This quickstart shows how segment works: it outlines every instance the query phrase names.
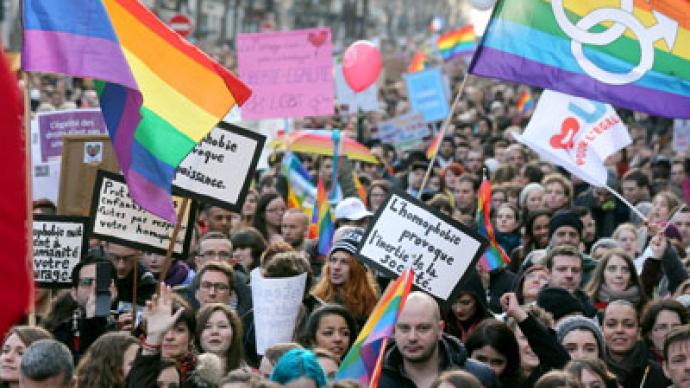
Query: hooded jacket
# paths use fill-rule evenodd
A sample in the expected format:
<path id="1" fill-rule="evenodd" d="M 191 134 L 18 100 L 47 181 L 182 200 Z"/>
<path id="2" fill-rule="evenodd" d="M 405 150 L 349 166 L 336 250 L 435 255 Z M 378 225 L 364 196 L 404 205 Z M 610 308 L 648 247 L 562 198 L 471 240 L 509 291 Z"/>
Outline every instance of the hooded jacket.
<path id="1" fill-rule="evenodd" d="M 485 365 L 469 358 L 463 344 L 457 338 L 444 334 L 442 338 L 439 342 L 439 351 L 440 363 L 439 372 L 460 369 L 465 371 L 473 375 L 478 378 L 485 388 L 490 388 L 499 387 L 499 385 L 495 375 L 491 369 Z M 415 383 L 405 375 L 402 355 L 398 349 L 394 342 L 388 345 L 386 352 L 378 386 L 381 388 L 416 388 Z"/>

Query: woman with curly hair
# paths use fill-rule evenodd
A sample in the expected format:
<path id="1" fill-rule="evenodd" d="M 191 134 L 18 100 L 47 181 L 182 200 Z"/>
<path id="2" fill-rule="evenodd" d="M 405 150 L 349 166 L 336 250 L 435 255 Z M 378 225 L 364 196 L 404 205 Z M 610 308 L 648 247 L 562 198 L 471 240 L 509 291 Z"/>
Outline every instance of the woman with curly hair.
<path id="1" fill-rule="evenodd" d="M 113 332 L 102 335 L 94 342 L 80 361 L 76 371 L 78 386 L 85 387 L 117 388 L 122 387 L 136 355 L 139 349 L 139 342 L 132 336 L 126 333 L 120 332 Z"/>
<path id="2" fill-rule="evenodd" d="M 364 232 L 362 228 L 353 228 L 334 243 L 322 272 L 322 278 L 312 291 L 313 295 L 328 303 L 342 304 L 355 318 L 361 327 L 377 303 L 378 293 L 375 281 L 371 273 L 361 264 L 354 257 L 357 247 L 363 236 Z"/>
<path id="3" fill-rule="evenodd" d="M 220 358 L 223 369 L 223 375 L 231 371 L 244 366 L 243 345 L 242 341 L 243 337 L 243 332 L 241 323 L 237 313 L 228 306 L 220 303 L 211 303 L 201 308 L 197 314 L 197 330 L 196 334 L 197 342 L 197 346 L 201 351 L 214 354 Z"/>

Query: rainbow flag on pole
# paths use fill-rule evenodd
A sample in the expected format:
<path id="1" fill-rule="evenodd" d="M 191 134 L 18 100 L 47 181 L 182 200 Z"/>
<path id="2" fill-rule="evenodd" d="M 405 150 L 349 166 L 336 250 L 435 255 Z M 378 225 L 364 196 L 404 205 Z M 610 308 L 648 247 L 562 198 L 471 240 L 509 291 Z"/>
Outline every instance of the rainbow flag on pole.
<path id="1" fill-rule="evenodd" d="M 484 178 L 480 186 L 478 194 L 478 205 L 476 219 L 480 235 L 485 237 L 490 241 L 486 251 L 481 257 L 480 264 L 489 271 L 500 267 L 510 262 L 510 259 L 501 246 L 497 243 L 490 218 L 491 196 L 491 186 L 489 180 Z"/>
<path id="2" fill-rule="evenodd" d="M 443 139 L 444 132 L 440 130 L 439 130 L 435 137 L 433 138 L 432 142 L 429 146 L 426 151 L 426 156 L 428 160 L 432 161 L 434 158 L 440 147 L 440 145 Z"/>
<path id="3" fill-rule="evenodd" d="M 284 156 L 282 162 L 283 172 L 287 179 L 288 185 L 288 208 L 304 208 L 305 200 L 311 203 L 315 203 L 317 188 L 313 185 L 311 176 L 296 155 L 291 152 L 287 152 Z"/>
<path id="4" fill-rule="evenodd" d="M 517 110 L 520 115 L 525 115 L 529 110 L 533 109 L 535 104 L 529 92 L 530 91 L 524 91 L 521 95 L 517 102 L 516 106 Z"/>
<path id="5" fill-rule="evenodd" d="M 412 269 L 406 269 L 395 282 L 390 285 L 375 307 L 350 350 L 345 357 L 336 376 L 336 380 L 349 379 L 358 380 L 364 387 L 377 387 L 382 364 L 381 360 L 384 353 L 387 338 L 391 337 L 399 315 L 402 310 L 414 280 L 414 273 Z"/>
<path id="6" fill-rule="evenodd" d="M 499 0 L 494 9 L 490 22 L 469 68 L 472 74 L 528 84 L 656 115 L 677 118 L 690 118 L 690 17 L 688 13 L 690 6 L 687 0 L 672 0 L 605 2 L 598 0 L 582 0 L 565 2 L 561 0 L 533 0 L 513 1 Z"/>
<path id="7" fill-rule="evenodd" d="M 335 228 L 333 216 L 330 209 L 330 206 L 323 181 L 319 179 L 317 191 L 316 201 L 314 205 L 314 209 L 312 215 L 312 223 L 317 224 L 318 246 L 318 255 L 327 256 L 332 246 Z"/>
<path id="8" fill-rule="evenodd" d="M 473 25 L 470 24 L 458 29 L 441 35 L 437 41 L 437 47 L 441 55 L 446 62 L 458 56 L 472 55 L 476 48 L 476 36 Z"/>
<path id="9" fill-rule="evenodd" d="M 22 68 L 27 71 L 60 73 L 99 80 L 98 89 L 102 111 L 120 167 L 126 180 L 132 199 L 144 209 L 171 222 L 177 222 L 171 199 L 171 184 L 176 168 L 192 149 L 235 105 L 244 103 L 251 94 L 250 88 L 201 51 L 187 42 L 163 23 L 140 2 L 133 0 L 24 0 L 24 45 L 22 53 Z"/>
<path id="10" fill-rule="evenodd" d="M 413 57 L 410 64 L 408 68 L 408 73 L 413 73 L 424 70 L 428 61 L 428 56 L 422 50 L 418 50 Z"/>

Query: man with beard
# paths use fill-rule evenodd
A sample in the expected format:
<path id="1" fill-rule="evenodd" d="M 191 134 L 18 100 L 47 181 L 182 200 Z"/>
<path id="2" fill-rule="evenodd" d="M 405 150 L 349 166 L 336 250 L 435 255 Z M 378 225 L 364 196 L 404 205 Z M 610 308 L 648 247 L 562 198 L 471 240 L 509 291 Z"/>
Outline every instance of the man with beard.
<path id="1" fill-rule="evenodd" d="M 427 388 L 444 371 L 455 369 L 461 369 L 470 373 L 479 379 L 485 387 L 494 387 L 498 385 L 495 375 L 488 367 L 474 360 L 470 359 L 462 343 L 456 338 L 443 333 L 444 323 L 441 319 L 439 307 L 436 301 L 428 295 L 422 292 L 417 291 L 410 293 L 395 325 L 394 343 L 388 345 L 385 355 L 378 387 L 387 388 L 401 388 L 414 387 Z"/>

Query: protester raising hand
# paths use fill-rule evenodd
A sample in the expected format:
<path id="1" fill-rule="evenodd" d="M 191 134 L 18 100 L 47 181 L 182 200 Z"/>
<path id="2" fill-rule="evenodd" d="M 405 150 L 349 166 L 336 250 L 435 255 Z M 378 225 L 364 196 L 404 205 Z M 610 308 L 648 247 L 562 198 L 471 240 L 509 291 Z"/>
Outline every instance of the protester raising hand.
<path id="1" fill-rule="evenodd" d="M 165 333 L 173 327 L 181 315 L 185 307 L 181 307 L 172 315 L 173 308 L 172 289 L 163 282 L 160 282 L 159 291 L 146 304 L 143 314 L 146 330 L 146 340 L 143 349 L 143 354 L 156 354 L 160 348 Z"/>
<path id="2" fill-rule="evenodd" d="M 522 308 L 519 303 L 516 293 L 510 292 L 503 295 L 500 300 L 501 306 L 504 312 L 510 317 L 516 320 L 518 323 L 523 321 L 529 316 Z"/>
<path id="3" fill-rule="evenodd" d="M 668 240 L 665 235 L 663 231 L 660 231 L 654 235 L 650 241 L 649 245 L 651 249 L 654 258 L 658 259 L 662 259 L 668 245 Z"/>

